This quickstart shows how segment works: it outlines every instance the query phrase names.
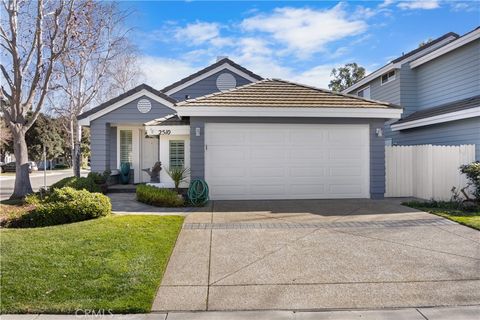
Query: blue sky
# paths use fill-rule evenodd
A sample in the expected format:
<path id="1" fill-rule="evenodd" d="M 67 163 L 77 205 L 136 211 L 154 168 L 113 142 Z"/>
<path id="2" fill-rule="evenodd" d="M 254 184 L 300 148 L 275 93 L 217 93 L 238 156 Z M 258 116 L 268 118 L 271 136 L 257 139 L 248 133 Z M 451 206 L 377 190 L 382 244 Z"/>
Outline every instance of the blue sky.
<path id="1" fill-rule="evenodd" d="M 264 77 L 276 77 L 327 88 L 332 68 L 350 62 L 357 62 L 371 72 L 404 52 L 415 49 L 420 42 L 438 37 L 451 31 L 461 35 L 480 25 L 480 2 L 468 1 L 354 1 L 350 2 L 324 1 L 123 1 L 120 6 L 134 11 L 127 20 L 132 42 L 139 46 L 140 62 L 147 83 L 157 88 L 161 88 L 214 62 L 217 56 L 226 56 Z"/>

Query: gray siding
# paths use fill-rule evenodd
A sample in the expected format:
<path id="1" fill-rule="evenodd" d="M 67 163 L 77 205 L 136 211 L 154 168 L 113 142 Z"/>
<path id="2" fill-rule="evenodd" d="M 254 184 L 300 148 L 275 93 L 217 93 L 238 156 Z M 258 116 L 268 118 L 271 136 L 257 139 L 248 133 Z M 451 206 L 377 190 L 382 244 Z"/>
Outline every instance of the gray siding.
<path id="1" fill-rule="evenodd" d="M 371 81 L 368 85 L 370 85 L 370 89 L 371 99 L 389 102 L 395 104 L 400 105 L 400 86 L 401 72 L 398 70 L 396 70 L 396 78 L 392 81 L 381 86 L 381 76 Z M 358 90 L 353 93 L 358 94 L 357 93 Z"/>
<path id="2" fill-rule="evenodd" d="M 401 131 L 393 132 L 394 144 L 405 145 L 434 144 L 432 145 L 451 145 L 472 144 L 476 144 L 476 160 L 480 160 L 480 117 L 473 118 L 432 125 L 423 127 L 410 129 Z"/>
<path id="3" fill-rule="evenodd" d="M 101 172 L 107 169 L 112 169 L 116 168 L 116 134 L 114 126 L 122 124 L 136 125 L 140 125 L 148 121 L 175 113 L 175 111 L 162 104 L 147 97 L 143 96 L 94 120 L 90 124 L 91 146 L 91 169 L 95 172 Z M 149 99 L 152 105 L 152 109 L 147 113 L 140 113 L 137 108 L 137 102 L 141 99 Z"/>
<path id="4" fill-rule="evenodd" d="M 417 74 L 417 102 L 419 110 L 471 97 L 479 94 L 480 90 L 480 40 L 475 41 L 426 63 L 414 69 Z"/>
<path id="5" fill-rule="evenodd" d="M 236 118 L 224 117 L 190 117 L 190 124 L 191 129 L 190 138 L 191 147 L 190 154 L 191 178 L 204 178 L 205 174 L 205 157 L 204 153 L 205 147 L 204 141 L 205 133 L 205 123 L 210 123 L 214 122 L 221 123 L 292 123 L 315 124 L 370 124 L 370 192 L 372 198 L 383 198 L 385 191 L 385 148 L 384 137 L 376 137 L 375 129 L 383 127 L 383 119 L 354 119 L 332 118 L 275 118 L 271 117 L 267 118 L 245 118 L 240 117 Z M 195 136 L 195 128 L 201 128 L 201 136 Z"/>
<path id="6" fill-rule="evenodd" d="M 187 94 L 191 98 L 195 98 L 209 94 L 219 91 L 216 85 L 216 81 L 218 76 L 223 73 L 228 73 L 234 76 L 237 82 L 236 87 L 241 86 L 252 82 L 230 71 L 225 69 L 214 74 L 191 85 L 179 91 L 172 94 L 171 97 L 179 101 L 184 101 Z"/>

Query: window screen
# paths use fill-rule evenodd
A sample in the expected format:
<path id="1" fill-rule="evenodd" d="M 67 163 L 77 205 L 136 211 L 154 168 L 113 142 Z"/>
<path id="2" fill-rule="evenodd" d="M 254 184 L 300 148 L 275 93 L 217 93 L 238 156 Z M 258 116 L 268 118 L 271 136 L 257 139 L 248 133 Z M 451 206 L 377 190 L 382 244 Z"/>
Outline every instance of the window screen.
<path id="1" fill-rule="evenodd" d="M 170 169 L 177 168 L 181 168 L 184 166 L 185 158 L 185 142 L 182 140 L 170 140 L 169 143 L 169 167 Z"/>
<path id="2" fill-rule="evenodd" d="M 130 130 L 120 130 L 120 163 L 128 163 L 132 164 L 132 131 Z"/>

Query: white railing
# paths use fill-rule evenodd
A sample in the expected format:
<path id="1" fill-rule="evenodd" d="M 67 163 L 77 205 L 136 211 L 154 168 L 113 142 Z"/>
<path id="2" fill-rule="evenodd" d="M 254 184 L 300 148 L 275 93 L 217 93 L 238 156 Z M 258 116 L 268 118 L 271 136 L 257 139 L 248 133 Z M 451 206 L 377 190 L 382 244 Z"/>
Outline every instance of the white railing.
<path id="1" fill-rule="evenodd" d="M 386 197 L 415 197 L 424 199 L 445 200 L 451 199 L 452 194 L 451 189 L 455 186 L 457 190 L 466 186 L 467 179 L 459 170 L 459 166 L 475 161 L 475 145 L 446 146 L 428 145 L 419 145 L 415 146 L 386 146 Z"/>

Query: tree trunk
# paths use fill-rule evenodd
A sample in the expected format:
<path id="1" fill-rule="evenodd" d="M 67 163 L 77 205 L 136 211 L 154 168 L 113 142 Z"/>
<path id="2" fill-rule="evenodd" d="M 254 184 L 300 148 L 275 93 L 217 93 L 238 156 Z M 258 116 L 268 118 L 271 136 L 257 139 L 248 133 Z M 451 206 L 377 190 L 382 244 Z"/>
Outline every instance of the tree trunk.
<path id="1" fill-rule="evenodd" d="M 73 153 L 73 164 L 74 174 L 76 177 L 80 177 L 81 157 L 81 128 L 75 120 L 74 122 L 73 129 L 72 133 L 76 133 L 75 135 Z"/>
<path id="2" fill-rule="evenodd" d="M 71 162 L 74 176 L 76 176 L 76 162 L 75 143 L 75 137 L 74 120 L 72 119 L 70 119 L 70 129 L 69 127 L 70 135 L 71 155 Z"/>
<path id="3" fill-rule="evenodd" d="M 10 198 L 11 199 L 18 199 L 23 198 L 27 195 L 33 193 L 29 176 L 28 151 L 26 142 L 25 137 L 25 132 L 23 128 L 19 128 L 13 125 L 11 130 L 13 135 L 14 149 L 14 153 L 16 161 L 16 176 L 15 180 L 14 191 Z"/>

